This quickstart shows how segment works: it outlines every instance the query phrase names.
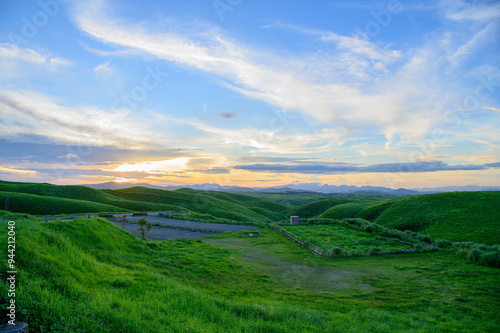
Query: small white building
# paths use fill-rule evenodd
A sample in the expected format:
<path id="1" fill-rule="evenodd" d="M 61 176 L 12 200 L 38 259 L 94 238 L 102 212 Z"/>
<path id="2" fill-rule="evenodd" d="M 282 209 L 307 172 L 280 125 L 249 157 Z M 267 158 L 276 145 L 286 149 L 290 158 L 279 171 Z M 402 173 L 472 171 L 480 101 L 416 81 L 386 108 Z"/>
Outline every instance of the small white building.
<path id="1" fill-rule="evenodd" d="M 290 224 L 293 225 L 298 225 L 299 223 L 299 216 L 290 216 Z"/>

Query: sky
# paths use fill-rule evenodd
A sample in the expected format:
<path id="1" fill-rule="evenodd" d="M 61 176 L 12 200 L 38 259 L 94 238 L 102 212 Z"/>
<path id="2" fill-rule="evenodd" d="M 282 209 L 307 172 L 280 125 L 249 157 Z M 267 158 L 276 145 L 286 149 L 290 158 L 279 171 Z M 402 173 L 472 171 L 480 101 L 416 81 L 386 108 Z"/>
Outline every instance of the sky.
<path id="1" fill-rule="evenodd" d="M 62 184 L 87 184 L 113 181 L 165 185 L 214 183 L 227 185 L 263 187 L 305 183 L 410 188 L 471 185 L 500 186 L 500 2 L 449 0 L 436 1 L 284 0 L 144 0 L 140 1 L 114 0 L 0 0 L 0 180 Z"/>

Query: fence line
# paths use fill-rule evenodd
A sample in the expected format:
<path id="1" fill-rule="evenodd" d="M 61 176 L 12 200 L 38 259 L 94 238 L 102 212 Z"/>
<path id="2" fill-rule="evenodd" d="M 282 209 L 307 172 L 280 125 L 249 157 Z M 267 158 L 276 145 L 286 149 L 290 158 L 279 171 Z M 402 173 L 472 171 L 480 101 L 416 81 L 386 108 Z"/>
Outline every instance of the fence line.
<path id="1" fill-rule="evenodd" d="M 303 247 L 307 249 L 314 254 L 319 256 L 323 256 L 323 253 L 320 252 L 314 249 L 312 249 L 303 242 L 299 240 L 293 236 L 289 234 L 280 228 L 273 224 L 270 224 L 271 228 L 272 228 L 279 233 L 289 239 Z"/>
<path id="2" fill-rule="evenodd" d="M 319 256 L 324 257 L 330 257 L 367 256 L 375 255 L 392 254 L 399 254 L 399 253 L 403 254 L 418 253 L 418 249 L 410 250 L 405 249 L 401 250 L 376 251 L 362 252 L 350 252 L 344 253 L 340 255 L 325 255 L 324 252 L 320 252 L 315 249 L 310 247 L 306 244 L 277 226 L 273 224 L 270 224 L 270 227 L 285 237 L 289 239 L 303 247 L 307 249 L 312 253 Z"/>

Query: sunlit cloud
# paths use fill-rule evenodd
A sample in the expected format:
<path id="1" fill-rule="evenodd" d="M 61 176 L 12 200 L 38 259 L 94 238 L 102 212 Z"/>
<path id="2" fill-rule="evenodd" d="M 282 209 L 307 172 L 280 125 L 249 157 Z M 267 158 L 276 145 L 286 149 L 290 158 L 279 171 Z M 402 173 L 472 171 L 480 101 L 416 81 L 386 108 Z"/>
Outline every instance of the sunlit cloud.
<path id="1" fill-rule="evenodd" d="M 0 166 L 0 174 L 3 173 L 15 174 L 24 175 L 35 175 L 38 173 L 37 171 L 20 169 L 7 167 Z"/>
<path id="2" fill-rule="evenodd" d="M 300 154 L 326 151 L 330 148 L 340 146 L 345 143 L 349 134 L 349 130 L 342 128 L 330 128 L 319 130 L 311 133 L 299 132 L 290 132 L 283 129 L 277 129 L 265 128 L 261 129 L 255 128 L 246 128 L 230 129 L 211 126 L 199 121 L 187 121 L 193 126 L 206 133 L 207 137 L 202 140 L 211 139 L 219 145 L 223 146 L 226 145 L 240 147 L 248 147 L 263 152 L 283 154 Z"/>
<path id="3" fill-rule="evenodd" d="M 137 163 L 128 164 L 124 164 L 113 170 L 119 172 L 138 172 L 152 174 L 162 174 L 176 172 L 180 172 L 184 171 L 188 168 L 186 164 L 189 162 L 189 158 L 182 157 L 176 159 L 161 161 L 156 161 Z"/>
<path id="4" fill-rule="evenodd" d="M 135 182 L 138 180 L 131 178 L 133 179 L 121 178 L 117 178 L 113 180 L 114 182 L 119 183 L 128 183 Z"/>
<path id="5" fill-rule="evenodd" d="M 130 149 L 143 149 L 147 147 L 152 147 L 162 143 L 153 140 L 166 137 L 162 134 L 153 132 L 144 120 L 138 121 L 133 118 L 128 111 L 123 110 L 112 112 L 91 107 L 71 107 L 58 104 L 49 97 L 37 93 L 26 91 L 0 91 L 0 116 L 2 120 L 0 124 L 0 138 L 16 138 L 21 141 L 38 141 L 42 138 L 49 142 L 84 145 L 89 146 L 107 146 Z"/>

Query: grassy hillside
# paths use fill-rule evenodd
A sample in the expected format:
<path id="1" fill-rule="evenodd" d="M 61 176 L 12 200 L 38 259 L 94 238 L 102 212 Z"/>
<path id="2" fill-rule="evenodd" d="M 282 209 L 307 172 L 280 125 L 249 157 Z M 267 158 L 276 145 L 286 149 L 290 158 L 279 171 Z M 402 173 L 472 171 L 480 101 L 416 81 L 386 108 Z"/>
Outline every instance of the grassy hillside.
<path id="1" fill-rule="evenodd" d="M 455 193 L 443 193 L 403 198 L 394 202 L 383 210 L 374 222 L 390 228 L 408 229 L 420 232 L 424 232 L 424 220 L 427 233 L 436 239 L 441 238 L 456 241 L 470 241 L 489 244 L 500 244 L 500 192 L 457 192 Z"/>
<path id="2" fill-rule="evenodd" d="M 289 216 L 299 215 L 298 216 L 307 218 L 312 217 L 318 216 L 335 206 L 341 204 L 345 204 L 349 202 L 347 199 L 328 199 L 324 200 L 317 201 L 296 207 L 288 209 L 285 213 Z"/>
<path id="3" fill-rule="evenodd" d="M 355 202 L 351 202 L 337 205 L 329 209 L 319 216 L 323 218 L 341 219 L 348 218 L 358 217 L 357 215 L 362 213 L 367 209 L 384 204 L 387 201 L 359 201 Z"/>
<path id="4" fill-rule="evenodd" d="M 48 184 L 30 183 L 20 183 L 0 181 L 0 190 L 5 192 L 2 196 L 8 195 L 7 193 L 18 193 L 11 198 L 16 200 L 10 208 L 14 211 L 35 214 L 46 214 L 94 212 L 143 211 L 188 211 L 211 215 L 221 218 L 228 218 L 236 220 L 247 220 L 270 221 L 283 219 L 282 211 L 287 207 L 264 199 L 237 194 L 199 191 L 184 189 L 169 191 L 138 187 L 121 190 L 98 190 L 81 186 L 61 186 Z M 67 200 L 79 200 L 77 202 Z M 25 203 L 21 201 L 26 198 Z"/>
<path id="5" fill-rule="evenodd" d="M 283 211 L 287 209 L 287 206 L 267 200 L 260 198 L 236 193 L 220 192 L 206 191 L 202 193 L 205 194 L 204 195 L 231 202 L 247 207 L 253 210 L 257 207 L 261 210 L 262 208 L 270 212 L 278 213 Z"/>
<path id="6" fill-rule="evenodd" d="M 388 200 L 351 203 L 336 206 L 323 213 L 321 218 L 334 218 L 338 219 L 356 217 L 366 219 L 386 227 L 402 230 L 410 230 L 422 233 L 427 232 L 432 238 L 437 239 L 441 238 L 453 241 L 470 241 L 489 244 L 500 244 L 500 211 L 498 207 L 500 203 L 500 192 L 451 192 L 407 197 Z"/>
<path id="7" fill-rule="evenodd" d="M 62 186 L 49 184 L 31 183 L 21 183 L 0 181 L 0 191 L 16 192 L 30 194 L 38 196 L 39 202 L 33 197 L 31 202 L 36 204 L 31 208 L 30 214 L 45 214 L 43 211 L 37 212 L 36 207 L 46 202 L 46 198 L 52 198 L 52 212 L 48 214 L 65 213 L 94 212 L 100 212 L 107 211 L 111 212 L 118 211 L 142 211 L 165 210 L 177 210 L 179 207 L 164 204 L 160 205 L 152 203 L 127 200 L 107 193 L 105 191 L 93 189 L 83 186 Z M 74 199 L 82 201 L 87 201 L 89 206 L 94 208 L 88 211 L 76 211 L 71 209 L 72 205 L 65 205 L 64 201 L 60 201 L 59 198 L 70 199 Z M 114 207 L 104 211 L 104 206 L 94 205 L 91 203 L 96 203 L 113 206 Z"/>
<path id="8" fill-rule="evenodd" d="M 240 233 L 213 236 L 212 242 L 181 240 L 158 242 L 142 241 L 103 219 L 80 220 L 67 222 L 35 223 L 11 214 L 9 218 L 16 220 L 16 262 L 19 286 L 16 295 L 18 320 L 29 322 L 31 332 L 124 332 L 312 332 L 495 332 L 500 324 L 497 316 L 500 304 L 497 296 L 500 270 L 472 265 L 443 253 L 343 260 L 325 260 L 316 257 L 267 228 L 260 228 L 261 237 L 244 238 Z M 6 300 L 6 269 L 0 269 L 2 302 Z M 0 234 L 7 235 L 7 225 L 4 221 L 0 226 Z M 0 237 L 0 246 L 6 249 L 6 237 Z M 6 263 L 6 251 L 2 251 L 0 261 Z M 2 309 L 2 324 L 6 317 Z"/>
<path id="9" fill-rule="evenodd" d="M 118 212 L 126 211 L 128 210 L 114 206 L 87 201 L 52 197 L 47 197 L 38 195 L 22 193 L 0 191 L 0 198 L 3 199 L 4 197 L 9 196 L 9 210 L 13 212 L 25 213 L 34 215 L 38 214 L 43 215 L 79 213 Z M 2 201 L 0 207 L 4 209 L 4 202 Z"/>
<path id="10" fill-rule="evenodd" d="M 208 195 L 203 191 L 199 191 L 188 189 L 182 189 L 171 191 L 160 190 L 142 187 L 134 187 L 120 190 L 108 190 L 107 192 L 119 197 L 130 200 L 135 201 L 158 203 L 163 203 L 173 205 L 196 212 L 206 213 L 215 217 L 226 218 L 237 220 L 247 220 L 270 221 L 274 214 L 271 212 L 268 217 L 265 209 L 259 213 L 239 204 L 234 202 L 236 199 L 230 201 L 226 199 L 224 200 L 213 195 Z"/>

